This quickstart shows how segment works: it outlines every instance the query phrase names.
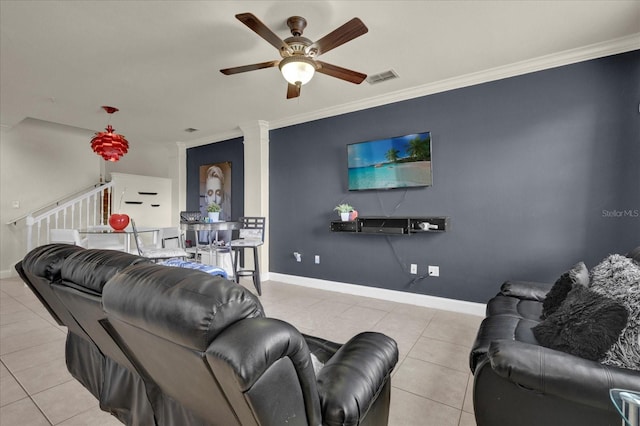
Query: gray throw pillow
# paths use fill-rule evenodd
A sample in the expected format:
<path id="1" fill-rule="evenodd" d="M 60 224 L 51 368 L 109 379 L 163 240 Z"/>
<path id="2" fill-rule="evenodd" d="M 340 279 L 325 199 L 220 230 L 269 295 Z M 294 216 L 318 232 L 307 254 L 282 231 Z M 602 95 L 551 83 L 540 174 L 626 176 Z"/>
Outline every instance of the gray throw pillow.
<path id="1" fill-rule="evenodd" d="M 618 254 L 611 254 L 591 270 L 591 282 L 590 289 L 600 294 L 616 300 L 628 309 L 629 315 L 628 323 L 618 339 L 608 352 L 602 362 L 609 365 L 636 370 L 640 370 L 640 264 L 629 258 Z"/>
<path id="2" fill-rule="evenodd" d="M 541 319 L 544 319 L 555 312 L 561 305 L 571 290 L 576 286 L 582 286 L 586 288 L 589 284 L 589 273 L 584 262 L 579 262 L 573 266 L 570 270 L 561 275 L 548 292 L 543 302 Z"/>
<path id="3" fill-rule="evenodd" d="M 542 346 L 561 351 L 589 360 L 600 361 L 611 347 L 618 339 L 621 332 L 626 326 L 628 317 L 627 309 L 620 303 L 612 299 L 601 295 L 583 286 L 576 286 L 568 295 L 560 307 L 552 314 L 532 329 L 535 337 Z"/>

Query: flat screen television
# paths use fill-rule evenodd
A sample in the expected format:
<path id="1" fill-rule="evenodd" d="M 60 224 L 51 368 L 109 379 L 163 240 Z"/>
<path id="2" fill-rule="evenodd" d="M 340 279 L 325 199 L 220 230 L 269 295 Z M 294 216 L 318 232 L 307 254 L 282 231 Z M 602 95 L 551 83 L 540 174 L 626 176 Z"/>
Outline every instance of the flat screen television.
<path id="1" fill-rule="evenodd" d="M 347 145 L 348 159 L 348 187 L 349 191 L 432 186 L 431 147 L 431 139 L 430 132 L 413 134 L 350 144 Z"/>

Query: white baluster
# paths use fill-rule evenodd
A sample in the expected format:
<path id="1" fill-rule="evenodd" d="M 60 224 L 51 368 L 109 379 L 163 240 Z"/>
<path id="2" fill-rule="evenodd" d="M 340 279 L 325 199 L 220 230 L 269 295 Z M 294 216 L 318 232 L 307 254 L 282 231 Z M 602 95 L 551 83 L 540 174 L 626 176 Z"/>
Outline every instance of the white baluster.
<path id="1" fill-rule="evenodd" d="M 37 225 L 37 246 L 41 245 L 40 244 L 41 230 L 41 221 L 38 221 Z"/>
<path id="2" fill-rule="evenodd" d="M 34 217 L 30 214 L 26 217 L 27 239 L 27 251 L 29 252 L 34 248 L 33 241 L 33 231 Z"/>

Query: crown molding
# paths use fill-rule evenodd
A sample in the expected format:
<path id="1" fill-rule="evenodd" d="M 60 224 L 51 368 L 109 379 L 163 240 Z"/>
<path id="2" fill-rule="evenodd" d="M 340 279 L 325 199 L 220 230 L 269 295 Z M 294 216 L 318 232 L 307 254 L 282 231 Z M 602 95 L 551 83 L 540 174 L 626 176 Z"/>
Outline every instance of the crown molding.
<path id="1" fill-rule="evenodd" d="M 201 146 L 224 141 L 235 138 L 244 136 L 241 130 L 238 128 L 231 131 L 220 133 L 210 136 L 208 136 L 188 141 L 180 141 L 186 149 Z"/>
<path id="2" fill-rule="evenodd" d="M 630 51 L 640 49 L 640 32 L 632 35 L 561 52 L 490 69 L 451 78 L 358 101 L 281 119 L 270 122 L 270 128 L 275 129 L 348 113 L 420 97 L 507 78 L 562 66 Z"/>
<path id="3" fill-rule="evenodd" d="M 640 49 L 640 32 L 628 36 L 565 51 L 511 64 L 447 79 L 370 98 L 355 102 L 348 103 L 268 122 L 268 129 L 276 129 L 384 105 L 461 88 L 544 70 Z M 189 148 L 218 142 L 242 136 L 242 130 L 236 130 L 194 140 L 185 143 L 185 147 Z"/>

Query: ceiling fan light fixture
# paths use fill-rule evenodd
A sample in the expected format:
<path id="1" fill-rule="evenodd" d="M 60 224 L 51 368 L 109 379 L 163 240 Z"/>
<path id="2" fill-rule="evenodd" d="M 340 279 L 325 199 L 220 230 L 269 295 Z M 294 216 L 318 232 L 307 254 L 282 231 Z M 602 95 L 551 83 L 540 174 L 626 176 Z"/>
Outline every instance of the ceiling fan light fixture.
<path id="1" fill-rule="evenodd" d="M 288 83 L 295 85 L 304 85 L 310 81 L 313 78 L 316 68 L 315 62 L 312 60 L 303 56 L 296 55 L 282 59 L 279 64 L 279 68 L 283 76 Z"/>
<path id="2" fill-rule="evenodd" d="M 358 72 L 316 60 L 316 58 L 350 41 L 367 33 L 368 29 L 359 18 L 354 18 L 314 42 L 301 35 L 307 24 L 307 20 L 299 16 L 292 16 L 287 21 L 287 25 L 291 31 L 292 36 L 283 40 L 255 16 L 251 13 L 243 13 L 235 15 L 237 19 L 271 45 L 277 49 L 282 59 L 223 69 L 219 71 L 225 75 L 230 75 L 278 66 L 284 78 L 288 83 L 286 99 L 299 98 L 301 90 L 301 86 L 309 82 L 317 71 L 326 75 L 359 85 L 367 76 Z"/>

